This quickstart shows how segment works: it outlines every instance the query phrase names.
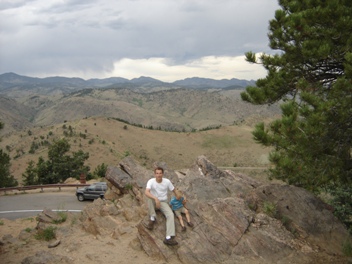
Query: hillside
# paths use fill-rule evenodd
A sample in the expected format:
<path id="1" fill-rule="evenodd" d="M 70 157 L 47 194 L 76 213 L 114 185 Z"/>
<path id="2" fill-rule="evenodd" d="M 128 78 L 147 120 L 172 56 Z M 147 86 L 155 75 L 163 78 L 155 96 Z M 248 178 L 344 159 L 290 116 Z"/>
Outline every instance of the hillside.
<path id="1" fill-rule="evenodd" d="M 244 85 L 249 85 L 253 81 L 237 80 L 216 80 L 197 78 L 192 78 L 170 84 L 146 77 L 137 78 L 129 81 L 121 78 L 93 79 L 87 81 L 77 78 L 53 77 L 41 79 L 10 74 L 0 75 L 0 121 L 6 125 L 0 132 L 2 139 L 0 147 L 9 152 L 12 164 L 11 172 L 21 183 L 21 176 L 30 160 L 37 162 L 39 156 L 47 157 L 47 147 L 42 146 L 33 154 L 28 153 L 32 144 L 42 145 L 43 141 L 51 141 L 64 136 L 70 126 L 73 130 L 73 135 L 69 139 L 72 151 L 82 150 L 91 154 L 88 163 L 92 171 L 102 163 L 113 165 L 127 155 L 132 155 L 148 168 L 155 161 L 166 161 L 173 169 L 181 169 L 189 166 L 196 156 L 205 155 L 218 166 L 258 167 L 267 161 L 267 150 L 254 143 L 251 133 L 254 123 L 269 120 L 280 114 L 278 105 L 256 106 L 242 101 L 240 97 Z M 103 88 L 86 89 L 90 86 Z M 194 88 L 181 88 L 188 85 Z M 85 138 L 79 135 L 85 134 Z"/>
<path id="2" fill-rule="evenodd" d="M 125 120 L 133 124 L 140 124 L 146 127 L 162 128 L 164 130 L 190 131 L 223 125 L 239 124 L 245 122 L 256 122 L 264 118 L 271 118 L 279 114 L 279 109 L 277 105 L 269 106 L 256 106 L 242 101 L 240 97 L 241 90 L 199 91 L 188 89 L 178 89 L 146 93 L 137 92 L 127 89 L 86 89 L 62 97 L 58 96 L 33 95 L 9 100 L 3 96 L 9 103 L 0 105 L 0 118 L 6 125 L 5 130 L 2 134 L 19 129 L 16 125 L 17 120 L 22 120 L 22 128 L 29 123 L 34 126 L 46 126 L 89 117 L 96 117 L 103 116 Z M 9 118 L 5 113 L 10 110 L 13 116 Z"/>
<path id="3" fill-rule="evenodd" d="M 199 132 L 168 132 L 135 127 L 113 119 L 104 117 L 94 117 L 43 127 L 34 127 L 30 129 L 26 129 L 3 136 L 0 147 L 9 150 L 12 165 L 11 172 L 21 183 L 21 176 L 30 160 L 37 162 L 39 156 L 47 157 L 47 147 L 41 147 L 33 154 L 28 153 L 32 142 L 40 143 L 43 139 L 52 140 L 63 137 L 64 132 L 70 125 L 76 135 L 68 137 L 71 147 L 71 151 L 76 151 L 80 149 L 91 154 L 87 163 L 93 171 L 96 166 L 102 163 L 109 165 L 115 165 L 127 155 L 131 155 L 147 168 L 151 167 L 154 161 L 165 161 L 172 169 L 181 169 L 189 167 L 197 156 L 204 155 L 213 161 L 217 166 L 260 167 L 266 166 L 268 150 L 258 145 L 253 141 L 251 133 L 252 128 L 247 125 L 226 126 L 216 129 Z M 80 133 L 85 134 L 85 139 L 79 136 Z"/>

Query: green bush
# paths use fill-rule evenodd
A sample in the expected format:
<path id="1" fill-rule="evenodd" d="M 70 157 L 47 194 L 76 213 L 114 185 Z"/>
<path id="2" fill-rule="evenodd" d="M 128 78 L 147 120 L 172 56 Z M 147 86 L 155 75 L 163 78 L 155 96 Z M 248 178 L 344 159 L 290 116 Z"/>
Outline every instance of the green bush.
<path id="1" fill-rule="evenodd" d="M 57 227 L 49 226 L 43 230 L 39 230 L 35 236 L 36 239 L 38 240 L 42 240 L 49 241 L 56 238 L 56 232 L 55 234 L 56 228 Z"/>
<path id="2" fill-rule="evenodd" d="M 55 224 L 59 224 L 65 222 L 67 219 L 67 213 L 63 211 L 60 211 L 57 213 L 60 218 L 58 219 L 53 220 L 54 225 Z"/>
<path id="3" fill-rule="evenodd" d="M 340 221 L 344 223 L 347 229 L 349 229 L 349 230 L 352 235 L 352 187 L 347 185 L 345 186 L 331 187 L 328 191 L 328 193 L 333 197 L 327 202 L 334 207 L 334 214 Z"/>
<path id="4" fill-rule="evenodd" d="M 101 178 L 105 177 L 105 176 L 107 169 L 108 165 L 106 165 L 103 163 L 99 165 L 95 168 L 95 169 L 93 173 L 94 178 Z"/>
<path id="5" fill-rule="evenodd" d="M 133 188 L 133 185 L 131 183 L 127 183 L 129 184 L 126 184 L 125 189 L 130 190 L 134 189 Z"/>

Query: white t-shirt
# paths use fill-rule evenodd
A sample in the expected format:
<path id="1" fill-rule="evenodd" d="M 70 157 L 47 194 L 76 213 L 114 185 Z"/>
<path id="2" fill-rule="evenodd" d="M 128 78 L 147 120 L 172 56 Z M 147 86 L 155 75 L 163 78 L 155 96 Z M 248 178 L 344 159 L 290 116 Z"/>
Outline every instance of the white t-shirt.
<path id="1" fill-rule="evenodd" d="M 174 186 L 173 185 L 169 179 L 163 178 L 161 183 L 158 183 L 155 178 L 151 178 L 153 179 L 148 180 L 146 187 L 148 189 L 150 189 L 151 194 L 155 196 L 161 201 L 167 201 L 168 197 L 167 198 L 168 190 L 172 191 L 174 190 Z"/>

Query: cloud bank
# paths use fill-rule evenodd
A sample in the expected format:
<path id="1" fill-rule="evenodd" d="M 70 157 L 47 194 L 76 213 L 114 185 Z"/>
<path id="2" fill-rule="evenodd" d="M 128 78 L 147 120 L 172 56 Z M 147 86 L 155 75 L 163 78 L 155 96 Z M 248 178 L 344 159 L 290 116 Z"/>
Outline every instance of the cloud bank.
<path id="1" fill-rule="evenodd" d="M 279 8 L 277 0 L 118 0 L 9 0 L 0 2 L 0 73 L 13 72 L 24 75 L 41 77 L 54 76 L 80 77 L 86 79 L 92 78 L 121 77 L 129 79 L 141 76 L 147 76 L 169 82 L 195 76 L 217 79 L 255 79 L 266 76 L 262 66 L 248 64 L 244 59 L 244 53 L 248 51 L 270 53 L 267 36 L 269 20 L 273 19 L 275 10 Z"/>

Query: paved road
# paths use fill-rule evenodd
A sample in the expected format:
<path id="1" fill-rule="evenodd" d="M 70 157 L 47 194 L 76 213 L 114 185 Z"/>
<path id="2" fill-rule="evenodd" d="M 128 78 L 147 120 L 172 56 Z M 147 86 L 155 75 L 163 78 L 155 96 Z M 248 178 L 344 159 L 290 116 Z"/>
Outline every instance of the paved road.
<path id="1" fill-rule="evenodd" d="M 21 194 L 0 196 L 0 218 L 4 218 L 12 220 L 19 218 L 23 218 L 32 217 L 38 215 L 45 208 L 56 210 L 67 210 L 75 212 L 80 212 L 88 204 L 92 202 L 90 201 L 79 202 L 75 195 L 75 191 L 56 192 L 29 193 Z"/>

